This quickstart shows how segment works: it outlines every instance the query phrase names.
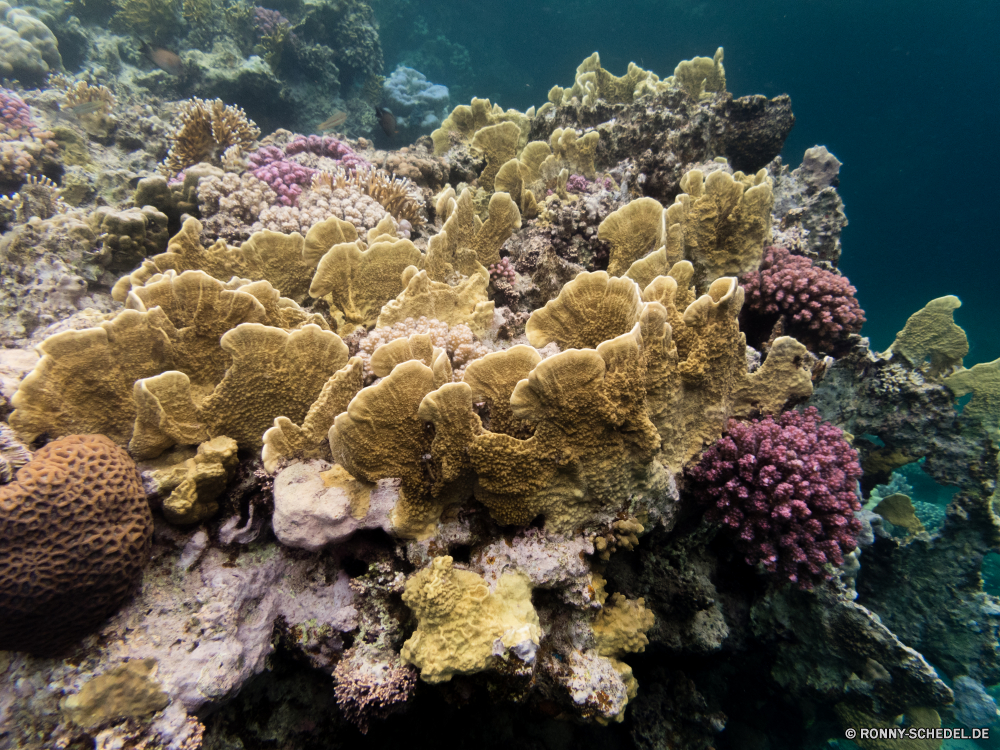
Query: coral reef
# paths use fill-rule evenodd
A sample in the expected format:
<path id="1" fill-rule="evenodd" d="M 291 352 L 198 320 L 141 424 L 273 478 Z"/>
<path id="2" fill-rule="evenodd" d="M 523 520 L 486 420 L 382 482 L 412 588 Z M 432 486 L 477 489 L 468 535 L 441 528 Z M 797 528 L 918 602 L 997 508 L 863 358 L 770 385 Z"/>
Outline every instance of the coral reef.
<path id="1" fill-rule="evenodd" d="M 28 8 L 12 7 L 7 2 L 0 2 L 0 70 L 5 77 L 18 78 L 27 83 L 37 83 L 42 81 L 48 73 L 60 71 L 62 67 L 62 59 L 59 52 L 57 39 L 49 27 L 41 20 L 35 17 Z"/>
<path id="2" fill-rule="evenodd" d="M 184 104 L 178 115 L 178 124 L 170 137 L 171 147 L 162 167 L 166 174 L 175 176 L 187 168 L 205 162 L 220 164 L 225 153 L 231 149 L 241 152 L 248 151 L 261 132 L 241 108 L 224 104 L 219 98 L 211 101 L 194 98 Z"/>
<path id="3" fill-rule="evenodd" d="M 0 187 L 5 192 L 20 186 L 29 175 L 39 175 L 49 167 L 58 148 L 52 132 L 43 129 L 35 123 L 25 102 L 15 94 L 5 89 L 0 89 Z"/>
<path id="4" fill-rule="evenodd" d="M 733 97 L 721 53 L 681 62 L 666 79 L 633 63 L 617 76 L 594 54 L 539 108 L 519 112 L 476 98 L 449 111 L 448 92 L 416 71 L 461 88 L 429 50 L 462 58 L 460 45 L 428 41 L 427 19 L 411 19 L 420 50 L 392 49 L 402 66 L 386 81 L 376 16 L 363 0 L 320 0 L 263 7 L 244 2 L 123 0 L 1 10 L 0 40 L 23 82 L 60 68 L 48 42 L 57 38 L 67 73 L 50 75 L 43 88 L 0 91 L 0 277 L 0 599 L 0 655 L 0 745 L 174 748 L 350 746 L 408 736 L 533 747 L 818 747 L 853 722 L 876 727 L 993 724 L 997 713 L 987 691 L 1000 680 L 1000 600 L 989 594 L 1000 533 L 994 505 L 1000 440 L 1000 362 L 966 363 L 970 343 L 955 322 L 958 298 L 941 297 L 913 315 L 887 352 L 870 352 L 853 288 L 837 270 L 846 218 L 838 191 L 840 161 L 817 145 L 793 171 L 776 158 L 793 121 L 789 98 Z"/>

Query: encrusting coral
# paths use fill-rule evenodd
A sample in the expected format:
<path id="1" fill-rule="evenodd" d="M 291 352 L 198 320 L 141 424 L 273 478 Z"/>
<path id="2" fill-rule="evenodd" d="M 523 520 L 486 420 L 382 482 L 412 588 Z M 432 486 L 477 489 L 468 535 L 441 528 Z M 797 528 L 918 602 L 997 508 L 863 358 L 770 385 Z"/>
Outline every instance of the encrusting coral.
<path id="1" fill-rule="evenodd" d="M 0 648 L 49 654 L 59 652 L 98 626 L 123 603 L 137 585 L 150 552 L 152 519 L 136 466 L 126 452 L 102 435 L 75 435 L 53 441 L 37 451 L 31 462 L 19 469 L 14 483 L 0 486 L 0 537 L 6 553 L 0 558 Z"/>
<path id="2" fill-rule="evenodd" d="M 402 659 L 417 666 L 424 681 L 434 683 L 450 680 L 454 676 L 483 670 L 490 660 L 508 651 L 523 661 L 532 662 L 541 634 L 537 615 L 531 603 L 531 587 L 524 574 L 504 573 L 492 593 L 483 578 L 469 571 L 456 569 L 450 556 L 437 557 L 407 581 L 403 599 L 417 617 L 418 627 L 401 651 Z"/>
<path id="3" fill-rule="evenodd" d="M 176 466 L 151 472 L 149 481 L 155 492 L 161 495 L 169 494 L 164 498 L 162 508 L 165 517 L 173 523 L 184 524 L 196 523 L 214 516 L 218 509 L 217 499 L 224 491 L 238 464 L 236 440 L 221 435 L 198 445 L 196 455 Z"/>

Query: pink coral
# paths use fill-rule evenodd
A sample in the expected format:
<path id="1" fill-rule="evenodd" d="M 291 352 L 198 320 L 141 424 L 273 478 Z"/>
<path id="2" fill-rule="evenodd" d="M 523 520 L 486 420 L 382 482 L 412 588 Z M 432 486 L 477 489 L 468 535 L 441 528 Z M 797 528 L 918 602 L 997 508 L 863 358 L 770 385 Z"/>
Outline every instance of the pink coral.
<path id="1" fill-rule="evenodd" d="M 582 175 L 578 175 L 574 174 L 569 177 L 566 184 L 566 188 L 567 192 L 580 194 L 589 192 L 590 187 L 592 183 L 587 178 Z"/>
<path id="2" fill-rule="evenodd" d="M 795 582 L 805 590 L 833 576 L 826 564 L 842 565 L 844 552 L 853 551 L 862 524 L 852 515 L 861 508 L 855 489 L 856 481 L 862 474 L 855 450 L 846 442 L 840 429 L 821 420 L 815 407 L 799 412 L 787 412 L 776 421 L 772 416 L 746 423 L 731 421 L 727 433 L 703 453 L 700 462 L 686 473 L 701 501 L 713 504 L 705 517 L 726 527 L 749 565 L 759 565 L 779 579 Z"/>
<path id="3" fill-rule="evenodd" d="M 497 263 L 489 266 L 489 272 L 492 280 L 496 280 L 503 279 L 510 283 L 514 282 L 516 278 L 516 273 L 508 257 L 504 257 Z"/>
<path id="4" fill-rule="evenodd" d="M 280 203 L 287 206 L 297 205 L 298 199 L 302 192 L 304 186 L 309 185 L 316 170 L 284 159 L 285 154 L 277 146 L 265 146 L 249 156 L 250 172 L 259 180 L 271 187 L 277 195 Z"/>
<path id="5" fill-rule="evenodd" d="M 42 130 L 32 119 L 28 105 L 13 93 L 0 87 L 0 184 L 16 186 L 22 182 L 27 175 L 40 173 L 39 160 L 54 153 L 59 148 L 51 132 Z"/>
<path id="6" fill-rule="evenodd" d="M 856 289 L 846 277 L 813 265 L 809 259 L 791 254 L 785 247 L 773 246 L 767 249 L 758 271 L 747 274 L 742 281 L 746 292 L 745 315 L 756 316 L 770 328 L 781 319 L 784 333 L 795 337 L 812 350 L 818 352 L 834 352 L 850 334 L 859 332 L 866 319 L 855 297 Z"/>

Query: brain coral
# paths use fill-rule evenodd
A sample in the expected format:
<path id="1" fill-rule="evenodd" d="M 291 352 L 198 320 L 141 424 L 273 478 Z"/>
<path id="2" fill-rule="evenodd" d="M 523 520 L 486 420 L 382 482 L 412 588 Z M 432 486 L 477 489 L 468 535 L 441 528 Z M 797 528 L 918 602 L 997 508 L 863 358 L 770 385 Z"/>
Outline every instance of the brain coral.
<path id="1" fill-rule="evenodd" d="M 125 451 L 102 435 L 74 435 L 51 442 L 36 453 L 34 459 L 18 471 L 16 482 L 0 487 L 0 544 L 5 552 L 0 558 L 0 649 L 56 654 L 98 626 L 121 605 L 138 581 L 151 550 L 152 520 L 137 469 Z"/>

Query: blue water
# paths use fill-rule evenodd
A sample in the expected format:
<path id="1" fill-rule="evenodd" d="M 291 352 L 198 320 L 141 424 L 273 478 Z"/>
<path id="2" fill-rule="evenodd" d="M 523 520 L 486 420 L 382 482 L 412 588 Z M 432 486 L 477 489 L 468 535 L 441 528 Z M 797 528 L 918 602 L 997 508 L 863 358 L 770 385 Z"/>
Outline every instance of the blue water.
<path id="1" fill-rule="evenodd" d="M 621 76 L 631 60 L 663 77 L 671 74 L 677 62 L 724 47 L 728 89 L 735 95 L 789 93 L 797 120 L 782 156 L 796 166 L 806 148 L 823 143 L 843 162 L 840 187 L 850 224 L 844 231 L 842 269 L 856 286 L 869 321 L 863 330 L 877 350 L 887 348 L 910 314 L 933 298 L 953 293 L 964 301 L 955 318 L 968 332 L 972 349 L 965 365 L 1000 358 L 1000 311 L 993 282 L 1000 274 L 1000 240 L 997 235 L 998 115 L 1000 3 L 983 0 L 882 0 L 713 1 L 563 2 L 545 0 L 533 4 L 381 2 L 375 6 L 380 18 L 387 71 L 400 62 L 414 63 L 432 78 L 452 87 L 453 101 L 466 101 L 474 94 L 520 110 L 543 103 L 551 85 L 571 85 L 577 64 L 597 49 L 605 68 Z M 438 36 L 447 37 L 450 58 L 444 58 Z"/>

